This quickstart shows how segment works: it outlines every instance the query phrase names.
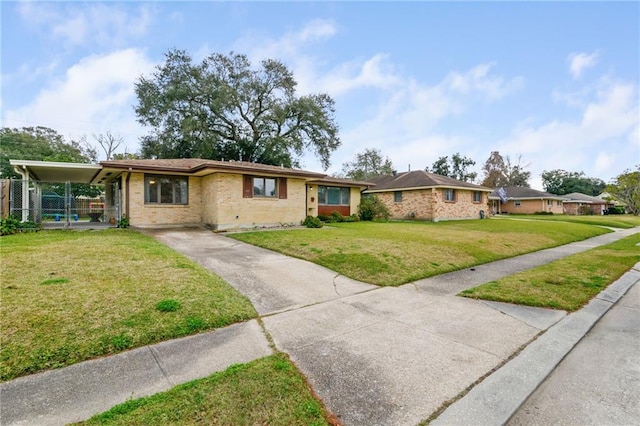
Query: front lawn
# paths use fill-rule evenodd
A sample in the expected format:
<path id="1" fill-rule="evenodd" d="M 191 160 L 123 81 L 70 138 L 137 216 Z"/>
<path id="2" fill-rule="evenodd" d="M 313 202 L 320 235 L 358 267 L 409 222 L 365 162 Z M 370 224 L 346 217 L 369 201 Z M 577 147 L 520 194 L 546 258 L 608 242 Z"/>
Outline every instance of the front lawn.
<path id="1" fill-rule="evenodd" d="M 380 223 L 374 222 L 338 223 L 319 229 L 300 229 L 269 232 L 252 232 L 231 234 L 230 237 L 255 245 L 314 262 L 354 279 L 374 284 L 395 286 L 420 279 L 493 261 L 593 237 L 610 231 L 600 227 L 545 221 L 522 221 L 489 219 L 432 223 L 428 222 L 401 222 Z"/>
<path id="2" fill-rule="evenodd" d="M 573 311 L 581 308 L 592 298 L 640 261 L 640 234 L 635 234 L 618 241 L 558 260 L 546 265 L 522 272 L 460 292 L 461 296 L 474 298 Z"/>
<path id="3" fill-rule="evenodd" d="M 640 226 L 640 216 L 626 215 L 580 215 L 582 216 L 567 215 L 561 214 L 563 215 L 508 215 L 498 216 L 501 218 L 539 220 L 565 222 L 579 223 L 625 229 Z"/>
<path id="4" fill-rule="evenodd" d="M 2 309 L 0 313 L 0 380 L 5 381 L 23 375 L 67 365 L 136 347 L 224 326 L 256 317 L 256 313 L 249 300 L 219 278 L 193 262 L 149 237 L 130 230 L 112 229 L 99 231 L 49 231 L 5 236 L 0 239 L 0 264 L 2 268 Z"/>
<path id="5" fill-rule="evenodd" d="M 84 425 L 157 425 L 164 424 L 247 425 L 329 425 L 329 417 L 320 403 L 316 400 L 302 375 L 284 354 L 277 354 L 245 364 L 232 366 L 225 371 L 216 373 L 209 377 L 180 385 L 168 391 L 144 398 L 128 401 L 79 424 Z"/>

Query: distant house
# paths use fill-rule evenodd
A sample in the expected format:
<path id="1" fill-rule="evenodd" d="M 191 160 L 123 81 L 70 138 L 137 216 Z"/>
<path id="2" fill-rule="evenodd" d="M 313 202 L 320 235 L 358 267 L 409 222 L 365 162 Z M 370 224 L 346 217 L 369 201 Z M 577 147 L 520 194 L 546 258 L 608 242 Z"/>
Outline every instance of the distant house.
<path id="1" fill-rule="evenodd" d="M 591 196 L 581 193 L 572 193 L 563 195 L 566 199 L 564 202 L 564 210 L 565 214 L 574 215 L 598 215 L 605 214 L 608 207 L 614 205 L 600 198 Z"/>
<path id="2" fill-rule="evenodd" d="M 394 219 L 411 219 L 437 221 L 444 220 L 475 219 L 486 213 L 488 198 L 491 189 L 451 178 L 427 172 L 422 170 L 377 177 L 369 180 L 376 185 L 364 191 L 363 194 L 375 194 L 386 206 Z"/>
<path id="3" fill-rule="evenodd" d="M 10 160 L 16 170 L 36 185 L 42 180 L 78 182 L 105 185 L 105 220 L 114 223 L 126 216 L 132 226 L 207 225 L 216 230 L 222 230 L 299 224 L 307 215 L 330 214 L 334 209 L 345 215 L 356 214 L 362 189 L 372 187 L 372 183 L 330 178 L 322 173 L 247 162 L 194 159 L 159 159 L 155 160 L 114 160 L 92 165 L 21 160 Z M 28 216 L 29 200 L 25 197 L 22 208 L 23 216 Z"/>
<path id="4" fill-rule="evenodd" d="M 507 213 L 518 214 L 530 214 L 544 212 L 558 214 L 563 214 L 563 209 L 564 197 L 525 187 L 503 187 L 504 192 L 501 197 L 499 189 L 494 190 L 489 196 L 491 205 L 492 213 L 497 214 L 503 214 Z"/>

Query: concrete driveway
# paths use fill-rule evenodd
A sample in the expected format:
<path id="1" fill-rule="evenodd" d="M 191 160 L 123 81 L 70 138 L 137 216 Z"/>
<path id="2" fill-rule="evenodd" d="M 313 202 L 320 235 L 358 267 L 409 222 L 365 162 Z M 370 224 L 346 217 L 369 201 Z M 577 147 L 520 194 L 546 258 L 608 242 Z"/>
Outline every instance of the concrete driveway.
<path id="1" fill-rule="evenodd" d="M 428 291 L 416 285 L 407 285 L 397 288 L 380 288 L 348 279 L 317 265 L 254 247 L 202 229 L 168 229 L 147 231 L 165 244 L 193 259 L 222 277 L 251 299 L 261 316 L 278 349 L 288 353 L 332 412 L 346 425 L 385 425 L 414 424 L 428 417 L 446 402 L 459 394 L 506 361 L 510 356 L 564 316 L 563 312 L 476 301 Z"/>

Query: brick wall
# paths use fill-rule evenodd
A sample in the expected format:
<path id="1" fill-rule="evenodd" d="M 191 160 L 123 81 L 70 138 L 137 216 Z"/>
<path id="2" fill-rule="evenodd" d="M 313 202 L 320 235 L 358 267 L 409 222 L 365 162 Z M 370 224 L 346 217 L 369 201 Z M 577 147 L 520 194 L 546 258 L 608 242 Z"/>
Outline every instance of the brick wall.
<path id="1" fill-rule="evenodd" d="M 410 218 L 420 220 L 433 220 L 433 196 L 431 190 L 408 190 L 402 192 L 402 202 L 395 202 L 395 196 L 393 191 L 388 192 L 374 193 L 387 207 L 393 219 L 405 219 Z"/>
<path id="2" fill-rule="evenodd" d="M 144 199 L 144 173 L 132 173 L 129 182 L 129 188 L 130 192 L 129 197 L 129 220 L 131 225 L 136 226 L 146 226 L 183 224 L 198 224 L 202 222 L 201 212 L 202 212 L 200 177 L 190 177 L 188 184 L 188 205 L 169 205 L 145 204 Z"/>
<path id="3" fill-rule="evenodd" d="M 555 214 L 564 214 L 563 204 L 561 201 L 559 206 L 557 200 L 551 200 L 550 206 L 547 199 L 536 199 L 534 200 L 520 200 L 520 206 L 516 206 L 514 200 L 510 200 L 506 203 L 500 206 L 500 213 L 527 214 L 532 214 L 538 212 L 551 212 Z"/>
<path id="4" fill-rule="evenodd" d="M 402 202 L 396 202 L 394 192 L 388 192 L 376 193 L 380 200 L 386 205 L 390 212 L 393 219 L 404 219 L 429 220 L 436 221 L 443 220 L 474 219 L 479 218 L 479 211 L 484 210 L 487 214 L 487 209 L 488 193 L 482 192 L 482 201 L 478 203 L 473 202 L 473 191 L 462 190 L 456 189 L 456 198 L 455 202 L 450 202 L 444 201 L 444 189 L 433 188 L 433 189 L 412 190 L 402 191 Z"/>
<path id="5" fill-rule="evenodd" d="M 447 220 L 472 219 L 479 219 L 481 209 L 486 216 L 488 209 L 487 205 L 488 201 L 488 193 L 482 191 L 481 202 L 473 202 L 473 195 L 475 191 L 469 190 L 465 190 L 455 189 L 455 202 L 444 201 L 444 189 L 433 189 L 433 197 L 435 204 L 435 208 L 434 221 Z"/>

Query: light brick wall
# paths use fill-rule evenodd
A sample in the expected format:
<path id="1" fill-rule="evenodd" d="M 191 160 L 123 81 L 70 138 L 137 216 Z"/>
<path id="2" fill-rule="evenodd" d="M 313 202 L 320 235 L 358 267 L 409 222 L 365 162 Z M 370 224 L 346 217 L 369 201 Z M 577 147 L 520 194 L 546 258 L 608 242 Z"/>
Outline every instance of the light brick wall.
<path id="1" fill-rule="evenodd" d="M 306 192 L 304 179 L 287 178 L 287 199 L 264 197 L 243 198 L 243 177 L 239 174 L 214 174 L 203 182 L 203 195 L 207 205 L 204 209 L 204 223 L 211 225 L 215 230 L 224 230 L 256 227 L 257 226 L 276 226 L 284 224 L 298 225 L 305 217 L 305 202 Z"/>
<path id="2" fill-rule="evenodd" d="M 307 197 L 306 201 L 307 209 L 306 215 L 316 217 L 318 216 L 318 185 L 313 184 L 309 184 L 307 187 L 307 193 L 306 197 Z"/>
<path id="3" fill-rule="evenodd" d="M 558 204 L 557 200 L 552 200 L 551 206 L 547 204 L 547 199 L 537 199 L 535 200 L 520 200 L 521 206 L 516 206 L 514 200 L 510 200 L 506 203 L 500 206 L 500 210 L 502 213 L 525 214 L 531 214 L 539 212 L 551 212 L 555 214 L 563 214 L 563 203 Z"/>
<path id="4" fill-rule="evenodd" d="M 144 199 L 144 173 L 132 173 L 129 182 L 129 187 L 130 193 L 128 198 L 130 203 L 129 210 L 129 220 L 131 225 L 136 226 L 173 225 L 198 224 L 202 222 L 201 214 L 202 210 L 200 177 L 189 177 L 188 188 L 188 205 L 175 205 L 145 204 Z"/>
<path id="5" fill-rule="evenodd" d="M 351 189 L 350 187 L 350 213 L 351 215 L 355 214 L 357 215 L 358 214 L 358 210 L 361 198 L 361 195 L 360 188 L 356 187 L 352 187 Z"/>

